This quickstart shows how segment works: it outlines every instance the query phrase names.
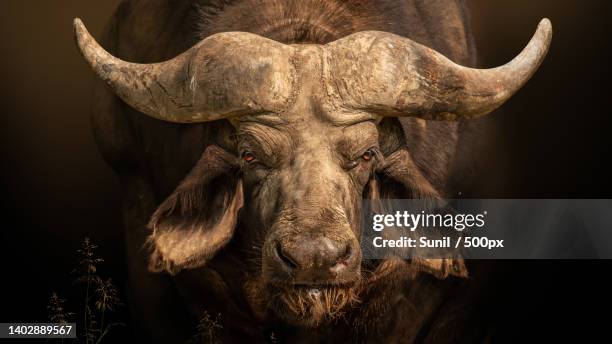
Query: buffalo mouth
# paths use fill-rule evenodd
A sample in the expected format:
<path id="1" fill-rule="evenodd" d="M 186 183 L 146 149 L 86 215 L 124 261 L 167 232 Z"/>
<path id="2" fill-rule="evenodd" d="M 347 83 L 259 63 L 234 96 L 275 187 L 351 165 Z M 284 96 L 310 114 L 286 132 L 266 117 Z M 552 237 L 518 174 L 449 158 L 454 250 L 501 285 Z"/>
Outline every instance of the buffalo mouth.
<path id="1" fill-rule="evenodd" d="M 358 287 L 355 285 L 348 286 L 338 285 L 292 285 L 290 286 L 270 288 L 271 296 L 270 303 L 270 307 L 276 315 L 293 325 L 305 327 L 314 327 L 331 322 L 343 316 L 348 308 L 359 303 L 358 293 Z"/>

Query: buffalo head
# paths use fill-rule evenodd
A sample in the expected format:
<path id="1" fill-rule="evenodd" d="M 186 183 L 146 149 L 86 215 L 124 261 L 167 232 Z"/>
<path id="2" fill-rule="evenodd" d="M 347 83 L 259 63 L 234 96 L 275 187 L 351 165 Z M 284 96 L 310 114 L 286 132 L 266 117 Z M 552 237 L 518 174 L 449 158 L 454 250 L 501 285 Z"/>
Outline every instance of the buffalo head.
<path id="1" fill-rule="evenodd" d="M 139 64 L 122 61 L 102 50 L 77 18 L 75 25 L 77 40 L 82 53 L 95 72 L 128 104 L 143 113 L 161 120 L 178 123 L 193 123 L 226 119 L 236 128 L 231 152 L 212 145 L 206 148 L 200 161 L 153 215 L 151 221 L 152 269 L 174 273 L 182 269 L 202 266 L 236 237 L 240 248 L 258 247 L 257 269 L 244 288 L 254 307 L 270 308 L 288 322 L 309 326 L 330 318 L 356 299 L 362 274 L 359 219 L 361 198 L 379 195 L 373 172 L 382 171 L 403 184 L 415 183 L 422 193 L 436 197 L 436 192 L 410 163 L 405 149 L 389 151 L 383 147 L 386 138 L 378 133 L 385 117 L 405 117 L 451 121 L 474 118 L 490 113 L 513 95 L 534 73 L 546 54 L 551 38 L 551 24 L 543 19 L 528 46 L 507 65 L 491 69 L 475 69 L 459 66 L 433 50 L 400 36 L 378 31 L 359 32 L 325 45 L 287 45 L 249 33 L 228 32 L 212 35 L 174 59 L 157 64 Z"/>

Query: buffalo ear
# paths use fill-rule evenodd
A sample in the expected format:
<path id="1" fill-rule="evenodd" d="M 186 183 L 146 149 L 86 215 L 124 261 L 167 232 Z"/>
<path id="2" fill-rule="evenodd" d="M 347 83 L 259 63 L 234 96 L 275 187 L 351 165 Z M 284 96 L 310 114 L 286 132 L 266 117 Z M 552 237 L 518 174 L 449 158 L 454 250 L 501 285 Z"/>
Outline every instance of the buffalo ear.
<path id="1" fill-rule="evenodd" d="M 169 197 L 160 205 L 152 216 L 148 226 L 153 231 L 148 240 L 152 251 L 148 267 L 152 271 L 165 271 L 174 274 L 183 269 L 202 266 L 231 240 L 238 220 L 238 215 L 244 201 L 242 182 L 237 172 L 237 158 L 219 147 L 214 145 L 206 148 L 202 156 L 195 166 Z"/>
<path id="2" fill-rule="evenodd" d="M 377 167 L 378 183 L 368 185 L 371 187 L 376 185 L 378 192 L 368 191 L 368 195 L 373 195 L 385 199 L 441 199 L 443 195 L 423 173 L 422 169 L 416 164 L 408 148 L 405 131 L 402 124 L 396 118 L 385 118 L 379 124 L 379 130 L 385 135 L 380 135 L 380 146 L 385 156 L 383 162 Z M 462 258 L 443 258 L 437 259 L 411 258 L 408 263 L 415 273 L 422 272 L 431 274 L 438 278 L 443 279 L 451 275 L 464 278 L 468 276 L 468 271 Z"/>
<path id="3" fill-rule="evenodd" d="M 395 198 L 400 199 L 404 198 L 417 199 L 442 199 L 442 194 L 429 181 L 414 162 L 407 148 L 402 147 L 385 157 L 384 164 L 377 169 L 382 178 L 382 183 L 379 184 L 381 198 Z M 463 278 L 468 278 L 468 272 L 463 258 L 438 258 L 434 259 L 418 258 L 411 258 L 410 265 L 414 272 L 423 272 L 431 274 L 440 279 L 444 279 L 451 275 Z"/>
<path id="4" fill-rule="evenodd" d="M 380 193 L 382 198 L 393 198 L 400 199 L 404 198 L 417 199 L 438 199 L 442 198 L 441 192 L 438 191 L 422 173 L 421 169 L 415 164 L 407 148 L 401 147 L 384 158 L 384 162 L 377 170 L 382 178 Z"/>

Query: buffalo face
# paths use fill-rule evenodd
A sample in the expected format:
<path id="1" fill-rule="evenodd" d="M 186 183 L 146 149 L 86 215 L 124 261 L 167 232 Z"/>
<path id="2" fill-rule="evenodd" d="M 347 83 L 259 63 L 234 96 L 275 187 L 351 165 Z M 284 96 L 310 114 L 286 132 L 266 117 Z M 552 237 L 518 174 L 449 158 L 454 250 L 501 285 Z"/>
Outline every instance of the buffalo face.
<path id="1" fill-rule="evenodd" d="M 261 241 L 261 290 L 266 290 L 265 299 L 269 300 L 276 313 L 292 323 L 314 325 L 339 313 L 343 307 L 355 300 L 361 276 L 361 254 L 359 246 L 359 210 L 363 192 L 380 158 L 376 123 L 368 120 L 339 126 L 314 117 L 277 126 L 257 121 L 240 124 L 238 131 L 243 180 L 248 201 L 243 213 L 251 224 L 245 224 L 252 231 L 265 233 Z"/>
<path id="2" fill-rule="evenodd" d="M 120 60 L 101 49 L 77 18 L 75 25 L 77 42 L 84 57 L 93 69 L 128 105 L 154 118 L 175 123 L 193 123 L 226 120 L 233 126 L 232 143 L 223 149 L 214 145 L 206 147 L 200 160 L 172 194 L 157 208 L 150 221 L 151 270 L 175 273 L 183 269 L 199 267 L 228 256 L 243 258 L 226 261 L 225 272 L 246 271 L 242 288 L 255 314 L 264 317 L 270 312 L 295 325 L 313 326 L 334 318 L 348 305 L 357 301 L 362 273 L 359 243 L 360 201 L 365 194 L 373 198 L 377 193 L 374 171 L 378 169 L 418 195 L 438 193 L 411 161 L 406 144 L 384 144 L 389 132 L 378 131 L 389 117 L 413 117 L 422 119 L 453 121 L 486 115 L 501 105 L 525 84 L 543 60 L 551 40 L 550 22 L 543 20 L 531 41 L 516 58 L 504 66 L 482 70 L 459 66 L 438 53 L 406 38 L 379 31 L 358 32 L 325 45 L 287 45 L 249 33 L 229 32 L 212 35 L 177 57 L 163 63 L 137 64 Z"/>

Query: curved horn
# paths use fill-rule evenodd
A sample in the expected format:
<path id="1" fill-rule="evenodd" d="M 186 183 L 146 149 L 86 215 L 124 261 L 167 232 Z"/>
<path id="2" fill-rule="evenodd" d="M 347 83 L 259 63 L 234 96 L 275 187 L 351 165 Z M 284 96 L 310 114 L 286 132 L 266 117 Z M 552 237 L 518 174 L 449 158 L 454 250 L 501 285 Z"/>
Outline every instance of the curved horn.
<path id="1" fill-rule="evenodd" d="M 490 69 L 475 69 L 457 65 L 436 51 L 405 38 L 388 33 L 376 32 L 359 33 L 350 38 L 334 47 L 337 53 L 349 48 L 358 54 L 353 60 L 352 72 L 340 75 L 339 78 L 346 78 L 339 89 L 344 100 L 348 95 L 352 102 L 352 106 L 384 116 L 404 116 L 438 120 L 454 120 L 475 118 L 489 113 L 499 107 L 524 85 L 536 71 L 546 55 L 552 38 L 552 26 L 548 19 L 543 18 L 530 42 L 518 56 L 505 65 Z M 357 67 L 362 75 L 355 73 Z"/>
<path id="2" fill-rule="evenodd" d="M 130 63 L 117 58 L 104 50 L 89 33 L 79 18 L 75 18 L 74 23 L 75 35 L 78 46 L 84 58 L 99 77 L 106 82 L 117 95 L 128 104 L 141 112 L 158 119 L 178 123 L 191 123 L 211 121 L 250 112 L 273 110 L 283 105 L 290 95 L 292 68 L 289 62 L 290 47 L 256 35 L 242 32 L 229 32 L 210 36 L 177 57 L 161 63 L 146 64 Z"/>

